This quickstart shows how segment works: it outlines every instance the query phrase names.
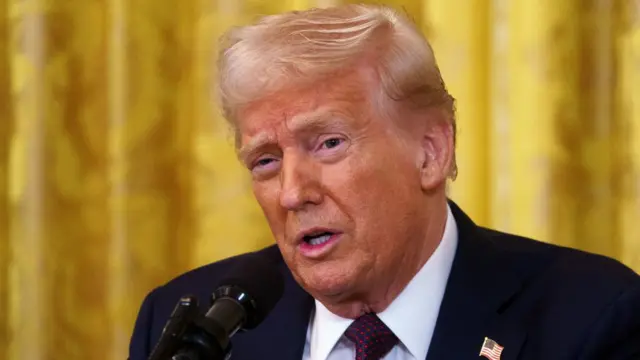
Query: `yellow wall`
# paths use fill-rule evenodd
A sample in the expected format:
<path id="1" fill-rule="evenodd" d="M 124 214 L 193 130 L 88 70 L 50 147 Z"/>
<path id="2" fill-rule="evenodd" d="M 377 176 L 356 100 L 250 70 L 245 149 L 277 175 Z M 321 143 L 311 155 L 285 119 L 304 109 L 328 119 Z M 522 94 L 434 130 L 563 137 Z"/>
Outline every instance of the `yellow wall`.
<path id="1" fill-rule="evenodd" d="M 270 244 L 271 237 L 251 194 L 247 176 L 235 160 L 229 135 L 211 102 L 209 90 L 216 39 L 230 25 L 245 23 L 258 14 L 334 4 L 339 0 L 180 0 L 0 0 L 0 359 L 125 359 L 132 324 L 142 298 L 149 290 L 185 270 L 221 258 Z M 420 24 L 433 43 L 445 80 L 459 104 L 459 177 L 452 187 L 452 195 L 480 224 L 613 256 L 640 271 L 640 154 L 640 8 L 635 0 L 584 1 L 580 0 L 398 0 L 386 2 L 406 9 Z"/>

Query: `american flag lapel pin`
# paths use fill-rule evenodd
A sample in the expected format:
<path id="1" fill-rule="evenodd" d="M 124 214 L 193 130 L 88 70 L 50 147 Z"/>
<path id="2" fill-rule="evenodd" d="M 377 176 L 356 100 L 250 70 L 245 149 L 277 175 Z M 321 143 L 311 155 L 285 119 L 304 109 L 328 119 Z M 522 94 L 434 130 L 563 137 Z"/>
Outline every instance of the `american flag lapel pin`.
<path id="1" fill-rule="evenodd" d="M 500 360 L 502 351 L 503 351 L 504 347 L 499 345 L 493 340 L 487 337 L 485 337 L 479 356 L 483 356 L 490 360 Z"/>

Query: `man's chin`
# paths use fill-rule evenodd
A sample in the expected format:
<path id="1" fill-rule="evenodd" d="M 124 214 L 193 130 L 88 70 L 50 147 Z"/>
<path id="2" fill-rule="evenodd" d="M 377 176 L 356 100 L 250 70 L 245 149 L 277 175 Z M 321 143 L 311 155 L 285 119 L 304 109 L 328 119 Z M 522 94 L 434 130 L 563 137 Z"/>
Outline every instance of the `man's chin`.
<path id="1" fill-rule="evenodd" d="M 353 287 L 353 282 L 351 277 L 347 276 L 347 272 L 332 268 L 323 268 L 323 266 L 315 265 L 308 269 L 301 271 L 300 276 L 301 284 L 305 289 L 309 293 L 319 300 L 336 301 L 349 296 Z"/>

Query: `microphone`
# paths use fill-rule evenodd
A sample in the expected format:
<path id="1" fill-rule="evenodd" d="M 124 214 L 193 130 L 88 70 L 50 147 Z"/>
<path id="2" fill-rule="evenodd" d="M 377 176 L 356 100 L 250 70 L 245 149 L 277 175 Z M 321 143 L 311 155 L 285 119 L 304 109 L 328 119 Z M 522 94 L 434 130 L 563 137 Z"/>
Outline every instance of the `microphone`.
<path id="1" fill-rule="evenodd" d="M 150 355 L 149 359 L 163 359 L 167 358 L 167 354 L 175 352 L 179 339 L 185 332 L 189 323 L 193 321 L 200 313 L 197 297 L 190 295 L 182 297 L 178 302 L 175 307 L 161 334 L 160 339 Z"/>
<path id="2" fill-rule="evenodd" d="M 256 253 L 252 253 L 241 257 L 225 279 L 221 281 L 212 296 L 212 305 L 204 315 L 195 316 L 175 316 L 179 309 L 185 308 L 185 299 L 189 299 L 189 308 L 194 305 L 194 297 L 182 297 L 167 324 L 159 341 L 148 360 L 219 360 L 228 359 L 232 351 L 230 338 L 239 331 L 248 331 L 259 325 L 278 302 L 284 290 L 284 282 L 275 265 Z"/>

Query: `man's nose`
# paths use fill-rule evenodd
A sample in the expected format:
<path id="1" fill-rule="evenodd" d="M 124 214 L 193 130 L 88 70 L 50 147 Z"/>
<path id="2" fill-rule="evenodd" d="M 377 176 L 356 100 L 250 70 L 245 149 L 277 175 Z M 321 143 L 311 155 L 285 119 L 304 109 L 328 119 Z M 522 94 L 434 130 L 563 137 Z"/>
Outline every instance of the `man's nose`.
<path id="1" fill-rule="evenodd" d="M 284 156 L 280 174 L 281 193 L 280 191 L 280 205 L 289 211 L 298 211 L 303 209 L 307 206 L 320 204 L 322 200 L 321 188 L 318 177 L 318 170 L 311 160 L 298 155 Z"/>

